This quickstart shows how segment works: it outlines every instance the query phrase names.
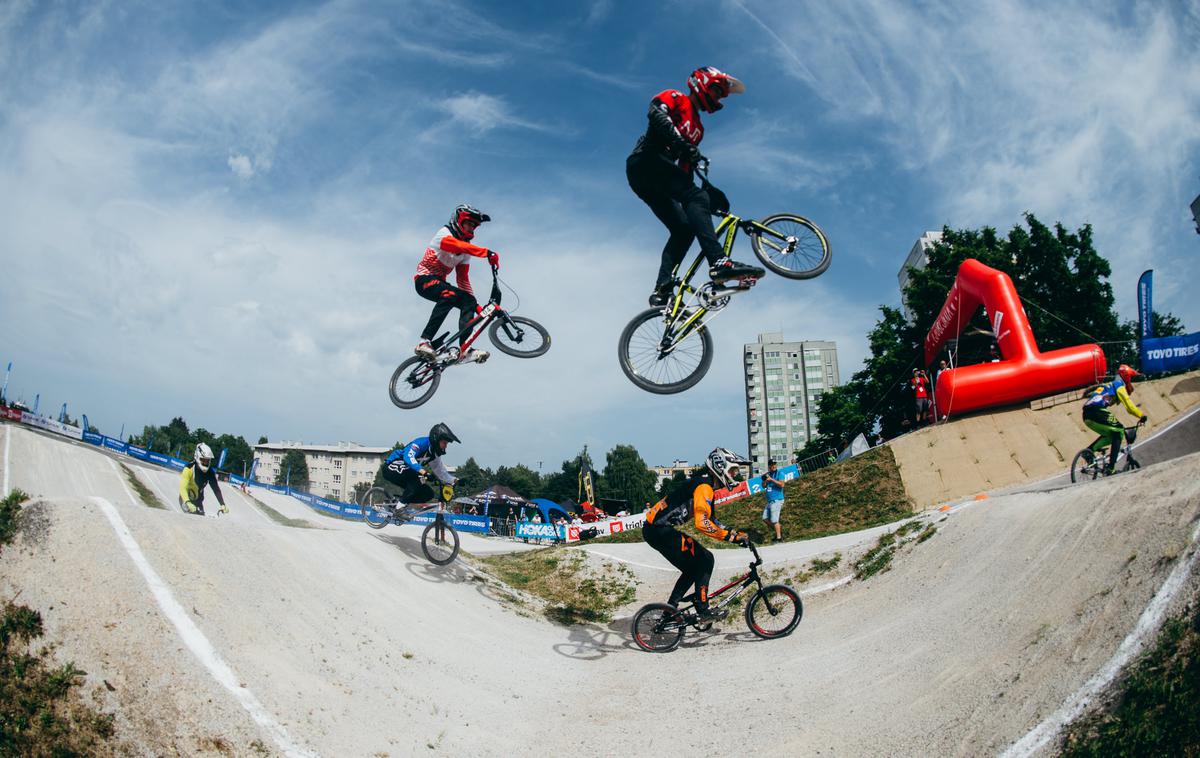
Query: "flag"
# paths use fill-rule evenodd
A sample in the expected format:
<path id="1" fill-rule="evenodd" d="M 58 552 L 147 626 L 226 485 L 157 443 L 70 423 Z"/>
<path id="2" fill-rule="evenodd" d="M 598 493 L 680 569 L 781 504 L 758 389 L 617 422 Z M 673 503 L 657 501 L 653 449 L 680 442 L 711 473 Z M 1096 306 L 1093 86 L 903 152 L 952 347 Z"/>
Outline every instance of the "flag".
<path id="1" fill-rule="evenodd" d="M 1153 312 L 1152 301 L 1152 279 L 1153 269 L 1145 271 L 1138 280 L 1138 308 L 1140 327 L 1139 340 L 1154 337 L 1152 317 Z"/>

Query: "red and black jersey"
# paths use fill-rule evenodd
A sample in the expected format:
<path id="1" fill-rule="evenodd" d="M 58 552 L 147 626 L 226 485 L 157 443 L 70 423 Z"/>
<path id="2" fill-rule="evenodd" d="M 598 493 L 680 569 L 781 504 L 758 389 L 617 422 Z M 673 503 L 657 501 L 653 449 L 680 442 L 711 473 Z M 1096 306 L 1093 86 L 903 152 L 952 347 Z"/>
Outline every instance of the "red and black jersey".
<path id="1" fill-rule="evenodd" d="M 692 167 L 680 158 L 685 154 L 686 145 L 698 146 L 703 139 L 704 129 L 698 112 L 689 94 L 675 90 L 665 90 L 652 99 L 648 114 L 649 125 L 646 132 L 638 141 L 633 151 L 634 155 L 645 152 L 664 155 L 674 160 L 680 160 L 680 166 L 686 171 Z"/>

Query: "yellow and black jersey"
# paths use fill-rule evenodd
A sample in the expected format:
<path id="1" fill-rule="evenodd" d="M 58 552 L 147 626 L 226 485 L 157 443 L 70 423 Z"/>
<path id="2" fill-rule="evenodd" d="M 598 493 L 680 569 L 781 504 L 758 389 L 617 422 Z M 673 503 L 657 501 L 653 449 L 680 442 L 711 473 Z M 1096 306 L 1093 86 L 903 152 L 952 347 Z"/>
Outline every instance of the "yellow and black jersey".
<path id="1" fill-rule="evenodd" d="M 661 500 L 645 512 L 647 526 L 674 527 L 684 524 L 690 518 L 699 531 L 720 540 L 731 541 L 737 533 L 717 521 L 714 490 L 711 477 L 706 473 L 694 475 L 665 499 Z"/>
<path id="2" fill-rule="evenodd" d="M 210 467 L 207 472 L 199 470 L 194 461 L 193 462 L 186 465 L 181 472 L 180 487 L 180 498 L 185 502 L 191 501 L 201 502 L 203 498 L 203 490 L 206 485 L 210 486 L 220 503 L 224 504 L 223 497 L 218 485 L 217 473 L 215 467 Z"/>

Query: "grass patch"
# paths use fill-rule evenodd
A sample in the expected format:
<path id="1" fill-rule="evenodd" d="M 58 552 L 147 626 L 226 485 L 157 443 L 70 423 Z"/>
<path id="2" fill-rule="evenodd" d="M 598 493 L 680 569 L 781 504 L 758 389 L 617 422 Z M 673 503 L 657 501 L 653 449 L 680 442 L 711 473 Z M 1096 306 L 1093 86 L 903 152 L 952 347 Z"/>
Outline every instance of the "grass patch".
<path id="1" fill-rule="evenodd" d="M 10 542 L 18 529 L 21 512 L 21 503 L 28 499 L 29 495 L 19 489 L 13 489 L 7 497 L 0 501 L 0 551 Z"/>
<path id="2" fill-rule="evenodd" d="M 914 506 L 904 489 L 892 450 L 889 446 L 879 446 L 859 455 L 785 483 L 785 502 L 780 515 L 784 541 L 804 540 L 844 533 L 895 522 L 912 515 Z M 743 531 L 765 533 L 766 527 L 761 518 L 766 494 L 760 493 L 717 507 L 718 519 L 727 526 Z M 688 525 L 680 529 L 711 549 L 730 549 L 738 546 L 699 535 Z M 618 534 L 595 539 L 590 542 L 638 542 L 642 540 L 641 530 L 635 529 Z"/>
<path id="3" fill-rule="evenodd" d="M 1166 622 L 1158 637 L 1155 647 L 1135 662 L 1119 684 L 1109 705 L 1078 720 L 1066 728 L 1061 755 L 1071 757 L 1129 755 L 1200 756 L 1200 595 L 1196 595 L 1183 615 Z"/>
<path id="4" fill-rule="evenodd" d="M 36 648 L 35 643 L 43 634 L 43 621 L 40 612 L 6 600 L 0 608 L 0 755 L 73 756 L 116 755 L 116 747 L 110 744 L 114 734 L 113 717 L 96 711 L 83 702 L 77 688 L 82 684 L 84 674 L 71 663 L 56 666 L 51 657 L 52 647 Z M 11 541 L 20 526 L 21 503 L 29 498 L 23 491 L 15 490 L 0 502 L 0 548 Z"/>
<path id="5" fill-rule="evenodd" d="M 161 509 L 166 509 L 166 507 L 151 490 L 146 487 L 136 475 L 135 472 L 123 463 L 118 464 L 123 471 L 130 485 L 145 505 L 152 508 Z"/>
<path id="6" fill-rule="evenodd" d="M 861 581 L 875 575 L 889 570 L 893 559 L 899 549 L 907 543 L 920 544 L 932 537 L 938 529 L 931 523 L 923 524 L 919 521 L 911 521 L 902 525 L 894 531 L 883 534 L 874 546 L 855 563 L 855 577 Z"/>
<path id="7" fill-rule="evenodd" d="M 630 569 L 623 565 L 606 562 L 597 570 L 588 566 L 586 555 L 580 551 L 561 547 L 550 547 L 545 549 L 484 557 L 479 559 L 495 576 L 509 585 L 543 599 L 546 603 L 544 614 L 558 623 L 608 622 L 612 617 L 612 612 L 635 599 L 637 581 Z"/>

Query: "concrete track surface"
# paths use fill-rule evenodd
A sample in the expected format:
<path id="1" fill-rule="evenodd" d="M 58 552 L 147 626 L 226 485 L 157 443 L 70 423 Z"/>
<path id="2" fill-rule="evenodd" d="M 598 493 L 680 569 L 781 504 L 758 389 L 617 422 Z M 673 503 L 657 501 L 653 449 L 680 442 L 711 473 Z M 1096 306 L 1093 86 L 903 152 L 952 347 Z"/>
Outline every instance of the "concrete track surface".
<path id="1" fill-rule="evenodd" d="M 33 494 L 24 534 L 0 556 L 0 593 L 43 611 L 59 655 L 88 672 L 86 689 L 104 707 L 118 711 L 118 731 L 146 754 L 316 754 L 329 756 L 570 754 L 973 755 L 1052 752 L 1056 724 L 1081 706 L 1197 587 L 1197 534 L 1200 522 L 1200 454 L 1168 459 L 1137 472 L 1081 486 L 998 496 L 931 517 L 938 533 L 898 554 L 891 571 L 805 596 L 805 617 L 793 636 L 760 642 L 734 617 L 710 634 L 692 634 L 674 654 L 652 655 L 634 649 L 624 625 L 563 627 L 522 611 L 462 562 L 440 570 L 422 559 L 415 528 L 370 531 L 361 525 L 324 520 L 284 497 L 269 500 L 271 509 L 321 528 L 285 526 L 230 488 L 230 516 L 202 518 L 146 507 L 132 493 L 118 462 L 104 452 L 3 424 L 2 483 Z M 126 463 L 146 486 L 173 505 L 175 476 Z M 793 548 L 768 560 L 807 556 Z"/>

